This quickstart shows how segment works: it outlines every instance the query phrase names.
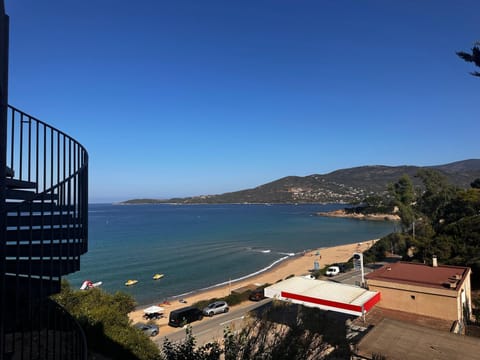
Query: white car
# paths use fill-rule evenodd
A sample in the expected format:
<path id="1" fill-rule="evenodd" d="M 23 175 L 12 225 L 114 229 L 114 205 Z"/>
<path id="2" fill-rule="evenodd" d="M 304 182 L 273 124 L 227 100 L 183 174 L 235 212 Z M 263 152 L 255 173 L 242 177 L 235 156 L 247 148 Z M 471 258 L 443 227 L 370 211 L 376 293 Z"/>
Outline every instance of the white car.
<path id="1" fill-rule="evenodd" d="M 337 266 L 330 266 L 327 270 L 325 274 L 325 275 L 330 276 L 334 276 L 339 274 L 340 272 L 340 268 Z"/>
<path id="2" fill-rule="evenodd" d="M 216 314 L 223 313 L 227 313 L 229 310 L 228 304 L 224 301 L 217 301 L 215 302 L 210 304 L 206 307 L 203 309 L 203 313 L 208 316 L 212 316 Z"/>

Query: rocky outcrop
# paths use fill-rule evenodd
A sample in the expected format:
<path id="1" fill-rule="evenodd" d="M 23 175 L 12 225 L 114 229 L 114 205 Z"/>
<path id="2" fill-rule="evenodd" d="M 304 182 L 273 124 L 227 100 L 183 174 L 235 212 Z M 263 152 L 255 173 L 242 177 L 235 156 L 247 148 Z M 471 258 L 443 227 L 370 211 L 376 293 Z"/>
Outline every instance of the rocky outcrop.
<path id="1" fill-rule="evenodd" d="M 315 214 L 318 216 L 332 217 L 343 218 L 349 218 L 361 220 L 389 221 L 400 221 L 400 217 L 396 214 L 383 214 L 377 213 L 367 214 L 352 212 L 354 213 L 347 212 L 343 209 L 327 212 L 319 212 Z"/>

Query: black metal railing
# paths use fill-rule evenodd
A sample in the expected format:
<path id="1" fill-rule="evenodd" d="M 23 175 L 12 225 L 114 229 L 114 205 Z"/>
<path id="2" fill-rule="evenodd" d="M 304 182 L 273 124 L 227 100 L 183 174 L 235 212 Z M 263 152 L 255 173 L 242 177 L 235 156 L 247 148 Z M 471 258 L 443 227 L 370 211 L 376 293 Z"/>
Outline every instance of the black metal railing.
<path id="1" fill-rule="evenodd" d="M 9 105 L 7 124 L 7 168 L 11 176 L 8 180 L 10 184 L 6 192 L 7 204 L 7 233 L 5 254 L 7 283 L 9 278 L 15 277 L 15 282 L 34 282 L 45 289 L 39 289 L 47 295 L 59 291 L 60 276 L 79 270 L 80 256 L 87 251 L 88 243 L 88 154 L 82 145 L 66 134 L 35 118 Z M 46 288 L 53 285 L 52 289 Z"/>
<path id="2" fill-rule="evenodd" d="M 16 314 L 16 317 L 7 323 L 5 341 L 5 346 L 3 353 L 4 358 L 9 360 L 24 359 L 56 359 L 87 360 L 87 348 L 85 336 L 83 330 L 74 318 L 61 306 L 52 300 L 47 298 L 39 300 L 37 299 L 32 300 L 30 304 L 23 313 Z"/>
<path id="3" fill-rule="evenodd" d="M 60 292 L 61 276 L 80 270 L 80 256 L 86 252 L 88 247 L 88 155 L 84 147 L 65 133 L 9 105 L 6 128 L 5 179 L 5 197 L 2 202 L 5 208 L 5 227 L 2 231 L 0 260 L 2 267 L 0 278 L 1 321 L 0 330 L 0 359 L 83 359 L 86 352 L 82 331 L 64 311 L 52 306 L 47 296 Z"/>

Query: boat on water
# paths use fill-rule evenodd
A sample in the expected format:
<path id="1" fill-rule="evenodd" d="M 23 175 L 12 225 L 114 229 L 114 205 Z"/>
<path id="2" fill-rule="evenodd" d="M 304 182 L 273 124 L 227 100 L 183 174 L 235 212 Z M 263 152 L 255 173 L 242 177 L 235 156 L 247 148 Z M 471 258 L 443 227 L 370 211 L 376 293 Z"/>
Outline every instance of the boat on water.
<path id="1" fill-rule="evenodd" d="M 156 274 L 152 276 L 153 280 L 158 280 L 164 277 L 164 274 Z"/>
<path id="2" fill-rule="evenodd" d="M 128 280 L 125 282 L 125 286 L 130 286 L 134 285 L 138 283 L 138 280 L 130 280 L 132 279 Z"/>
<path id="3" fill-rule="evenodd" d="M 102 285 L 102 283 L 101 281 L 93 283 L 93 282 L 89 280 L 85 280 L 82 284 L 80 288 L 82 290 L 87 290 Z"/>

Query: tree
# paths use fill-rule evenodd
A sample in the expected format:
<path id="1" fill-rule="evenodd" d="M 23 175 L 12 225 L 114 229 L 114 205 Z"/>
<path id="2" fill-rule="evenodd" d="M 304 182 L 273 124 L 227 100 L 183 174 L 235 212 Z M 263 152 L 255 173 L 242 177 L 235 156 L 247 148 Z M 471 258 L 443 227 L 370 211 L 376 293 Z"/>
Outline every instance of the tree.
<path id="1" fill-rule="evenodd" d="M 471 184 L 470 183 L 471 188 L 480 189 L 480 178 L 475 179 Z"/>
<path id="2" fill-rule="evenodd" d="M 463 51 L 456 52 L 457 56 L 458 56 L 467 62 L 472 62 L 478 67 L 480 67 L 480 41 L 478 41 L 473 44 L 475 45 L 471 48 L 472 53 L 463 52 Z M 476 71 L 470 73 L 474 76 L 480 77 L 480 72 Z"/>
<path id="3" fill-rule="evenodd" d="M 422 195 L 418 200 L 417 207 L 420 212 L 431 220 L 433 228 L 437 226 L 439 221 L 444 215 L 444 208 L 456 194 L 456 190 L 453 186 L 449 184 L 448 179 L 438 171 L 430 169 L 422 169 L 418 171 L 417 175 L 422 181 L 425 189 Z"/>
<path id="4" fill-rule="evenodd" d="M 168 360 L 219 360 L 223 352 L 220 345 L 217 341 L 211 342 L 199 347 L 196 346 L 196 340 L 192 333 L 192 329 L 191 326 L 187 326 L 186 331 L 186 336 L 184 340 L 177 343 L 173 343 L 167 338 L 164 339 L 162 350 L 163 359 Z"/>
<path id="5" fill-rule="evenodd" d="M 415 218 L 415 214 L 412 206 L 415 200 L 415 194 L 413 184 L 409 176 L 404 174 L 397 182 L 389 186 L 389 191 L 394 199 L 395 206 L 397 206 L 399 211 L 399 215 L 401 219 L 401 223 L 404 230 L 409 228 L 413 222 Z"/>

